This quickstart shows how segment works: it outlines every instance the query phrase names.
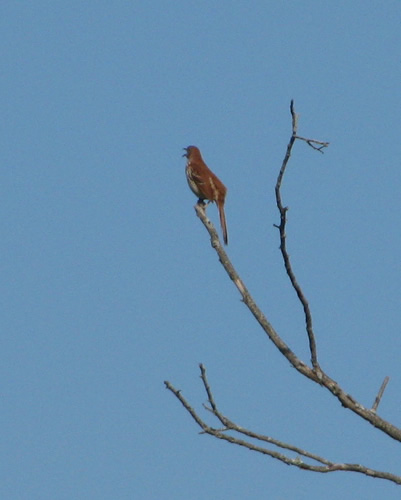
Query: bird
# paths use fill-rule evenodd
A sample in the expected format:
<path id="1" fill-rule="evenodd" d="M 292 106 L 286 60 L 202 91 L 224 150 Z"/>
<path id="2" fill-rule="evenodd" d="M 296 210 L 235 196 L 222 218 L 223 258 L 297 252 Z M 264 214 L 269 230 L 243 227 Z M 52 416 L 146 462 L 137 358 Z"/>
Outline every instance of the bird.
<path id="1" fill-rule="evenodd" d="M 228 237 L 224 206 L 227 189 L 217 176 L 210 170 L 204 161 L 198 147 L 194 146 L 189 146 L 183 149 L 187 152 L 183 156 L 187 157 L 186 170 L 186 176 L 189 187 L 198 198 L 198 202 L 203 204 L 205 200 L 216 203 L 219 211 L 220 222 L 225 245 L 228 245 Z"/>

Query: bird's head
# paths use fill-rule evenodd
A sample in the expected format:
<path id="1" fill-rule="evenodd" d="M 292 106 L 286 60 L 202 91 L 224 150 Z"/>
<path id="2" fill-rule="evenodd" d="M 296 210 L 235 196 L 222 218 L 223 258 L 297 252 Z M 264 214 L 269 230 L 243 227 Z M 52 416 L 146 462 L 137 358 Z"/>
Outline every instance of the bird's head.
<path id="1" fill-rule="evenodd" d="M 183 157 L 189 158 L 193 156 L 197 156 L 201 157 L 200 151 L 196 146 L 192 146 L 192 145 L 185 148 L 183 148 L 185 152 L 183 155 Z"/>

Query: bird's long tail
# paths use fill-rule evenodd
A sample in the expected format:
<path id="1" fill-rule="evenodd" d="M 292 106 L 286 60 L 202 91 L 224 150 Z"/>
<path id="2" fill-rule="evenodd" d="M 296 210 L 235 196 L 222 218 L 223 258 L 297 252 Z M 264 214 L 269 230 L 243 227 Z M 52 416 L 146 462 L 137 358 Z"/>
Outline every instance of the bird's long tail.
<path id="1" fill-rule="evenodd" d="M 219 212 L 220 222 L 223 235 L 223 238 L 225 245 L 228 245 L 228 235 L 226 221 L 224 209 L 224 202 L 220 201 L 217 202 Z"/>

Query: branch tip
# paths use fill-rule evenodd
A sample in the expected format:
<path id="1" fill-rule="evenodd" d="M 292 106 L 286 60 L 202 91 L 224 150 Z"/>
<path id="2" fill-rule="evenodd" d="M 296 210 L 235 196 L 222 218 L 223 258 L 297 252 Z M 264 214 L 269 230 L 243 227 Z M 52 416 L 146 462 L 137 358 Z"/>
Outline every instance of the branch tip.
<path id="1" fill-rule="evenodd" d="M 372 412 L 376 412 L 382 398 L 383 394 L 390 379 L 389 376 L 386 376 L 382 383 L 382 384 L 376 397 L 373 405 L 371 409 Z"/>

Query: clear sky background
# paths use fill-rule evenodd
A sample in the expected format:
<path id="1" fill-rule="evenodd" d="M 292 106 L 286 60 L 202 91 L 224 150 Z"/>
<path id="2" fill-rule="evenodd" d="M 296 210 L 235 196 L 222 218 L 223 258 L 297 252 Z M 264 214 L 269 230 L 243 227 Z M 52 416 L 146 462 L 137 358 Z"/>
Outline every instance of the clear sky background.
<path id="1" fill-rule="evenodd" d="M 289 206 L 288 244 L 295 271 L 311 304 L 321 367 L 364 405 L 370 407 L 385 375 L 391 378 L 378 414 L 401 427 L 401 178 L 400 111 L 401 57 L 400 2 L 242 1 L 36 1 L 2 1 L 0 21 L 1 103 L 1 203 L 0 498 L 5 499 L 270 499 L 275 500 L 400 499 L 401 486 L 350 473 L 314 474 L 286 466 L 271 459 L 203 435 L 162 382 L 167 379 L 178 388 L 212 425 L 219 425 L 201 407 L 206 400 L 199 377 L 198 362 L 204 362 L 219 408 L 236 423 L 340 462 L 358 463 L 401 475 L 401 446 L 346 410 L 323 389 L 297 375 L 256 324 L 211 249 L 207 234 L 194 212 L 195 197 L 186 184 L 182 148 L 192 143 L 200 147 L 206 161 L 228 187 L 226 211 L 230 240 L 228 253 L 252 294 L 278 332 L 303 360 L 310 361 L 302 311 L 285 276 L 279 252 L 274 184 L 291 131 L 289 104 L 295 98 L 301 135 L 331 142 L 324 156 L 297 142 L 283 188 L 284 203 Z M 208 215 L 217 223 L 216 206 L 209 206 Z"/>

